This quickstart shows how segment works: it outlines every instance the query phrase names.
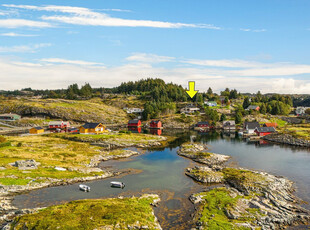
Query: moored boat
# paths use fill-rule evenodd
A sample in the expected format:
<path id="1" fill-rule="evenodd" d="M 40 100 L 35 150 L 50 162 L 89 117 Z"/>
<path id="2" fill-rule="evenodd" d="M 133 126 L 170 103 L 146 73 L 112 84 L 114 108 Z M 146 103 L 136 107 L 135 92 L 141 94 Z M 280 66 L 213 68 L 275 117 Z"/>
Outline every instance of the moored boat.
<path id="1" fill-rule="evenodd" d="M 88 192 L 90 191 L 90 187 L 86 185 L 80 184 L 79 187 L 79 189 L 83 191 Z"/>
<path id="2" fill-rule="evenodd" d="M 112 181 L 113 182 L 109 182 L 111 183 L 111 187 L 113 187 L 124 188 L 125 186 L 126 185 L 122 182 Z"/>

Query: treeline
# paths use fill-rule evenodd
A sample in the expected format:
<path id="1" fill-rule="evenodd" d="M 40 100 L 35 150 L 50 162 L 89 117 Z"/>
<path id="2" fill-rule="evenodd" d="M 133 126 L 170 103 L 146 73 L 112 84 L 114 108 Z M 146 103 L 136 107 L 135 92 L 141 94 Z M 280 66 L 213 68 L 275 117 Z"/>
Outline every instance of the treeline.
<path id="1" fill-rule="evenodd" d="M 286 96 L 275 94 L 271 96 L 263 95 L 262 95 L 259 90 L 258 93 L 254 96 L 256 97 L 249 98 L 247 95 L 244 99 L 243 104 L 241 110 L 239 107 L 239 112 L 241 112 L 244 116 L 248 113 L 253 113 L 254 111 L 253 110 L 245 111 L 250 105 L 257 105 L 260 107 L 258 112 L 262 113 L 263 114 L 269 113 L 275 115 L 285 115 L 289 114 L 293 105 L 293 101 L 291 96 Z"/>

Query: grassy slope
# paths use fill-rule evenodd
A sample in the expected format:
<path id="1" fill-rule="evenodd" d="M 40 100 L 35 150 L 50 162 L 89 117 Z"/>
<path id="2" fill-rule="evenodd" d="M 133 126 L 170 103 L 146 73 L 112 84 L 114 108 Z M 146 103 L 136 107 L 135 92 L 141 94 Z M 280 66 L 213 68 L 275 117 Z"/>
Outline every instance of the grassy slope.
<path id="1" fill-rule="evenodd" d="M 127 115 L 122 109 L 112 106 L 105 104 L 102 99 L 97 98 L 87 100 L 75 100 L 53 99 L 19 99 L 3 100 L 0 102 L 1 112 L 10 112 L 23 113 L 26 109 L 34 111 L 35 109 L 39 110 L 43 110 L 47 112 L 55 114 L 61 119 L 73 120 L 78 121 L 94 121 L 108 123 L 126 123 L 128 120 Z"/>
<path id="2" fill-rule="evenodd" d="M 53 229 L 94 229 L 99 227 L 120 225 L 121 229 L 127 229 L 127 225 L 132 225 L 138 221 L 139 221 L 140 225 L 149 226 L 149 229 L 154 229 L 155 225 L 154 226 L 155 219 L 150 203 L 152 202 L 152 198 L 125 198 L 123 199 L 88 200 L 73 201 L 66 204 L 50 207 L 40 211 L 35 214 L 30 214 L 19 217 L 15 220 L 15 224 L 13 224 L 12 229 L 23 229 L 24 225 L 28 227 L 27 229 L 46 229 L 51 225 Z"/>

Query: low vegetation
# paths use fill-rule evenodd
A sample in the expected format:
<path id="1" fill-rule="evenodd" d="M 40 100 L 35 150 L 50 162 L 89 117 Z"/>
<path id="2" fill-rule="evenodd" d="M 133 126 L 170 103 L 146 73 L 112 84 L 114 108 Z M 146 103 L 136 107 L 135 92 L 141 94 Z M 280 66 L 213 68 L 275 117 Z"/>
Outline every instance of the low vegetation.
<path id="1" fill-rule="evenodd" d="M 0 167 L 4 167 L 0 172 L 0 183 L 4 185 L 17 185 L 24 184 L 28 181 L 36 180 L 41 181 L 47 178 L 61 179 L 97 175 L 101 173 L 82 173 L 83 170 L 90 161 L 93 156 L 99 154 L 100 149 L 99 147 L 91 146 L 87 143 L 80 143 L 47 136 L 33 136 L 19 137 L 16 136 L 12 137 L 7 137 L 7 139 L 12 145 L 0 148 Z M 37 169 L 25 170 L 20 170 L 16 167 L 9 164 L 19 160 L 29 160 L 32 159 L 42 164 Z M 70 169 L 66 171 L 57 171 L 54 166 Z"/>
<path id="2" fill-rule="evenodd" d="M 157 224 L 151 205 L 149 204 L 153 202 L 153 198 L 129 198 L 119 199 L 113 198 L 115 199 L 95 200 L 84 200 L 74 201 L 61 205 L 49 207 L 34 214 L 29 214 L 16 218 L 12 224 L 11 229 L 48 229 L 49 226 L 55 229 L 126 229 L 131 225 L 133 230 L 136 225 L 140 230 L 142 226 L 148 229 L 157 229 Z"/>

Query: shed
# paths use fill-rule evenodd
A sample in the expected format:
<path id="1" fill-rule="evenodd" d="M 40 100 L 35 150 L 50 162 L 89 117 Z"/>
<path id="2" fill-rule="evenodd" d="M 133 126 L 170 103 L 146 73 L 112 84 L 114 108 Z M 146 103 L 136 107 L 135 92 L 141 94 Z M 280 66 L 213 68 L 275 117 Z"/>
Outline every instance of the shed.
<path id="1" fill-rule="evenodd" d="M 207 121 L 200 121 L 202 122 L 198 122 L 196 125 L 196 127 L 205 128 L 209 128 L 210 126 L 209 122 Z"/>
<path id="2" fill-rule="evenodd" d="M 39 126 L 38 127 L 34 127 L 29 130 L 29 133 L 32 134 L 37 134 L 44 133 L 44 128 L 43 128 Z"/>

